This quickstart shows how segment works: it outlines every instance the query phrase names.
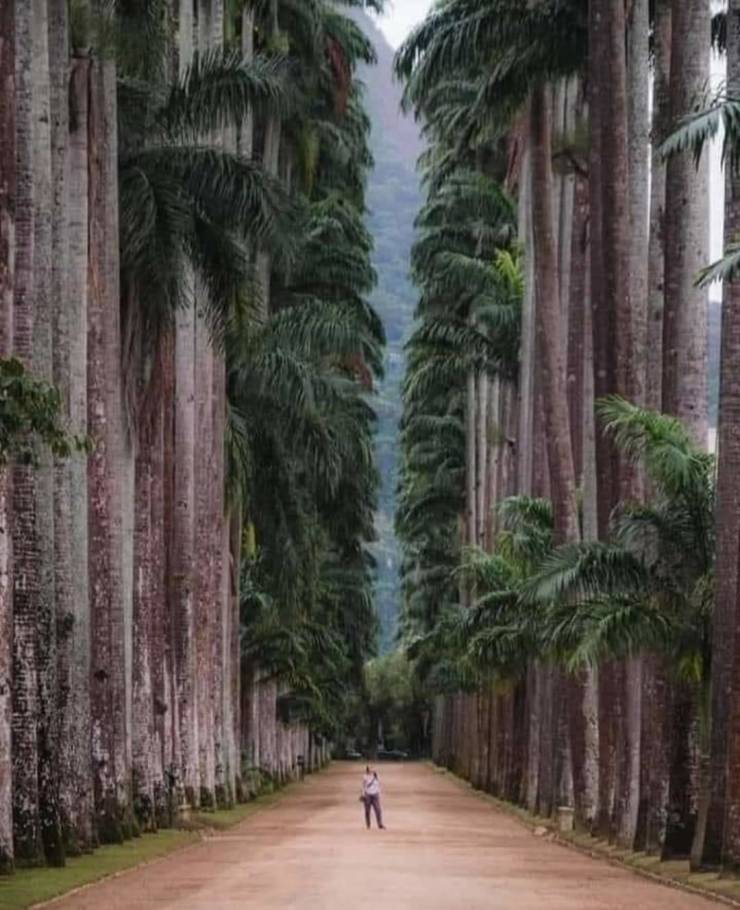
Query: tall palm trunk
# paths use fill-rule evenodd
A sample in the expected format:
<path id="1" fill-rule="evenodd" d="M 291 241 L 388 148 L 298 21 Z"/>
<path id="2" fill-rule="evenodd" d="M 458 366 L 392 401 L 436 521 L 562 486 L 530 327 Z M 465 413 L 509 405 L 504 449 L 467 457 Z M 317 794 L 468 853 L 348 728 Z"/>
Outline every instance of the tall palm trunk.
<path id="1" fill-rule="evenodd" d="M 610 84 L 603 127 L 608 140 L 604 142 L 604 237 L 607 307 L 615 312 L 618 330 L 617 339 L 616 392 L 633 401 L 642 402 L 647 302 L 648 180 L 648 62 L 649 19 L 647 0 L 639 0 L 631 5 L 627 47 L 625 53 L 625 8 L 621 0 L 609 4 L 608 52 Z M 623 846 L 632 847 L 636 836 L 639 809 L 642 690 L 642 663 L 638 657 L 626 661 L 624 668 L 624 707 L 617 822 L 617 839 Z M 639 498 L 641 491 L 640 477 L 631 460 L 622 459 L 620 466 L 620 500 L 627 501 Z"/>
<path id="2" fill-rule="evenodd" d="M 646 383 L 649 264 L 649 246 L 650 200 L 649 185 L 650 151 L 649 91 L 650 85 L 649 60 L 650 50 L 649 0 L 635 0 L 631 5 L 628 23 L 627 66 L 629 209 L 629 270 L 632 323 L 633 374 L 631 384 L 635 400 L 640 403 L 645 403 Z"/>
<path id="3" fill-rule="evenodd" d="M 16 144 L 15 7 L 14 3 L 4 3 L 0 9 L 0 356 L 7 357 L 12 350 L 15 241 Z M 12 871 L 14 864 L 11 728 L 12 722 L 13 622 L 11 584 L 10 473 L 5 467 L 0 472 L 0 874 Z"/>
<path id="4" fill-rule="evenodd" d="M 42 851 L 38 798 L 38 681 L 37 622 L 39 591 L 35 477 L 31 467 L 15 464 L 12 471 L 13 597 L 13 701 L 12 740 L 14 841 L 16 858 L 27 864 L 41 861 Z M 13 315 L 13 346 L 15 355 L 30 366 L 33 358 L 34 284 L 34 158 L 32 0 L 21 0 L 15 4 L 16 22 L 16 195 L 14 308 Z"/>
<path id="5" fill-rule="evenodd" d="M 708 259 L 708 163 L 705 155 L 697 169 L 691 154 L 673 156 L 668 162 L 666 173 L 665 286 L 662 405 L 665 412 L 677 416 L 685 423 L 697 444 L 705 449 L 707 442 L 708 404 L 707 377 L 707 290 L 695 287 L 696 275 Z M 672 9 L 670 87 L 671 119 L 673 124 L 689 113 L 700 99 L 709 75 L 710 0 L 674 1 Z M 692 840 L 696 798 L 685 774 L 684 762 L 695 750 L 694 744 L 682 742 L 681 737 L 690 734 L 696 724 L 685 716 L 695 701 L 687 683 L 674 688 L 674 733 L 671 754 L 670 817 L 664 849 L 667 854 L 687 852 Z"/>
<path id="6" fill-rule="evenodd" d="M 62 711 L 60 741 L 60 771 L 62 819 L 68 853 L 76 853 L 89 848 L 93 842 L 92 770 L 90 759 L 91 728 L 90 707 L 90 630 L 88 552 L 88 496 L 86 455 L 75 455 L 57 467 L 58 521 L 55 537 L 64 546 L 66 498 L 69 494 L 69 549 L 70 595 L 68 619 L 62 624 L 59 645 L 59 682 Z M 68 399 L 70 430 L 83 438 L 87 433 L 87 289 L 88 249 L 88 103 L 90 60 L 85 54 L 73 58 L 69 92 L 69 159 L 66 186 L 66 225 L 69 270 L 66 281 L 66 293 L 58 308 L 55 356 L 55 373 L 60 390 Z M 59 590 L 58 612 L 66 607 L 65 591 Z M 59 574 L 60 587 L 65 577 Z"/>
<path id="7" fill-rule="evenodd" d="M 595 413 L 594 408 L 594 372 L 592 310 L 590 264 L 586 250 L 585 260 L 585 297 L 583 307 L 583 421 L 581 429 L 581 438 L 583 465 L 583 511 L 582 526 L 584 540 L 591 541 L 598 539 L 598 522 Z M 586 670 L 583 707 L 585 726 L 584 734 L 583 785 L 583 820 L 591 830 L 598 816 L 600 787 L 599 748 L 599 689 L 598 672 L 594 667 Z"/>
<path id="8" fill-rule="evenodd" d="M 214 456 L 213 495 L 211 504 L 213 561 L 212 592 L 218 608 L 214 632 L 213 658 L 214 662 L 214 749 L 216 801 L 219 806 L 226 807 L 233 804 L 235 785 L 235 770 L 232 744 L 234 732 L 231 710 L 231 675 L 234 671 L 231 664 L 231 640 L 229 566 L 229 521 L 225 500 L 225 473 L 226 387 L 225 364 L 223 353 L 215 349 L 213 364 L 213 452 Z"/>
<path id="9" fill-rule="evenodd" d="M 154 512 L 153 506 L 154 488 L 158 480 L 154 473 L 154 448 L 156 444 L 156 404 L 148 400 L 150 395 L 158 393 L 146 387 L 149 383 L 142 378 L 137 426 L 137 448 L 135 470 L 135 489 L 134 552 L 135 580 L 133 594 L 132 638 L 133 643 L 132 692 L 132 776 L 137 820 L 143 830 L 156 830 L 157 816 L 155 805 L 155 729 L 153 675 L 154 593 L 155 589 Z M 131 309 L 137 304 L 130 300 Z M 134 315 L 129 311 L 128 319 Z"/>
<path id="10" fill-rule="evenodd" d="M 154 406 L 150 468 L 152 480 L 150 503 L 151 597 L 150 632 L 151 678 L 154 739 L 151 771 L 155 822 L 158 826 L 171 825 L 172 795 L 169 784 L 171 770 L 176 765 L 172 731 L 176 721 L 174 694 L 172 619 L 167 591 L 168 568 L 167 557 L 167 543 L 171 517 L 171 476 L 166 473 L 166 458 L 167 418 L 172 419 L 173 384 L 172 335 L 168 332 L 160 341 L 157 371 L 159 378 L 161 394 Z"/>
<path id="11" fill-rule="evenodd" d="M 577 541 L 579 537 L 575 476 L 571 443 L 566 387 L 566 375 L 558 275 L 557 247 L 554 233 L 550 96 L 545 86 L 534 89 L 530 102 L 530 134 L 532 165 L 532 225 L 535 278 L 535 313 L 537 348 L 541 366 L 541 389 L 554 520 L 554 536 L 557 543 Z M 552 811 L 559 781 L 555 778 L 556 763 L 561 765 L 566 746 L 562 736 L 561 714 L 563 683 L 559 669 L 542 668 L 543 706 L 546 716 L 541 719 L 540 749 L 541 753 L 539 810 Z"/>
<path id="12" fill-rule="evenodd" d="M 56 255 L 57 271 L 64 266 L 63 183 L 65 162 L 66 124 L 57 124 L 52 137 L 51 81 L 49 31 L 50 21 L 48 0 L 35 0 L 33 9 L 34 85 L 34 309 L 33 367 L 35 374 L 48 382 L 53 381 L 53 293 L 61 291 L 61 281 L 54 287 L 53 264 Z M 38 607 L 39 726 L 39 803 L 43 844 L 47 863 L 63 866 L 64 860 L 60 823 L 58 765 L 59 730 L 57 696 L 57 622 L 55 600 L 54 460 L 50 452 L 43 451 L 36 473 L 36 515 L 38 543 L 39 602 Z M 62 22 L 56 22 L 55 40 L 63 45 L 55 50 L 59 81 L 63 81 L 66 68 L 66 23 L 63 16 Z"/>
<path id="13" fill-rule="evenodd" d="M 696 276 L 708 259 L 708 203 L 707 160 L 705 155 L 698 168 L 689 153 L 671 157 L 667 164 L 666 182 L 665 253 L 665 299 L 663 333 L 663 380 L 662 397 L 663 411 L 683 419 L 699 446 L 705 447 L 707 443 L 708 403 L 707 380 L 707 290 L 695 287 Z M 674 0 L 672 12 L 672 34 L 670 80 L 671 123 L 689 114 L 700 99 L 709 78 L 710 0 Z"/>
<path id="14" fill-rule="evenodd" d="M 649 301 L 647 342 L 650 354 L 646 361 L 645 401 L 648 407 L 659 411 L 662 404 L 662 389 L 663 367 L 662 361 L 663 329 L 666 211 L 666 163 L 659 148 L 669 134 L 671 126 L 670 91 L 672 0 L 656 0 L 654 32 L 654 61 L 651 163 L 650 174 L 650 222 L 648 284 Z"/>
<path id="15" fill-rule="evenodd" d="M 638 387 L 635 376 L 634 324 L 629 273 L 630 233 L 627 77 L 624 4 L 619 0 L 599 0 L 589 5 L 589 111 L 591 120 L 590 167 L 591 195 L 591 281 L 594 339 L 595 397 L 616 393 L 633 400 Z M 634 839 L 639 803 L 640 691 L 638 663 L 626 668 L 611 662 L 599 668 L 599 710 L 600 788 L 598 828 L 628 844 Z M 620 499 L 631 500 L 638 494 L 636 467 L 627 459 L 621 459 L 601 427 L 597 435 L 597 460 L 599 537 L 607 534 L 612 509 Z"/>
<path id="16" fill-rule="evenodd" d="M 520 352 L 520 359 L 516 489 L 523 495 L 532 494 L 534 470 L 534 437 L 536 390 L 535 382 L 536 344 L 534 256 L 526 257 Z M 526 765 L 523 786 L 523 799 L 530 811 L 535 811 L 539 786 L 539 754 L 540 720 L 537 666 L 533 663 L 528 669 L 525 689 L 528 719 Z M 523 141 L 524 148 L 520 170 L 518 207 L 519 217 L 518 231 L 519 241 L 525 248 L 532 249 L 532 154 L 527 143 Z"/>
<path id="17" fill-rule="evenodd" d="M 707 804 L 699 808 L 702 813 L 699 824 L 704 830 L 701 858 L 704 863 L 718 865 L 724 860 L 735 866 L 740 856 L 740 788 L 737 778 L 737 768 L 740 757 L 734 735 L 740 704 L 737 655 L 739 651 L 737 613 L 740 591 L 740 389 L 737 378 L 740 373 L 740 281 L 725 283 L 722 314 L 716 530 L 717 538 L 713 623 L 711 691 L 711 749 L 710 782 Z M 740 90 L 740 0 L 730 0 L 727 24 L 727 92 L 733 96 Z M 725 213 L 725 243 L 734 243 L 740 235 L 740 176 L 729 167 L 726 180 Z"/>
<path id="18" fill-rule="evenodd" d="M 213 709 L 213 678 L 212 645 L 214 634 L 214 614 L 218 615 L 218 602 L 213 600 L 210 582 L 213 574 L 211 541 L 212 527 L 210 516 L 212 497 L 213 451 L 212 352 L 206 327 L 201 316 L 196 316 L 195 387 L 196 413 L 195 431 L 198 442 L 195 457 L 196 518 L 195 551 L 198 555 L 195 571 L 195 625 L 196 633 L 195 680 L 196 688 L 199 760 L 200 802 L 204 807 L 213 807 L 215 802 L 215 783 Z"/>
<path id="19" fill-rule="evenodd" d="M 178 743 L 179 771 L 186 801 L 193 806 L 199 796 L 195 672 L 194 611 L 195 523 L 195 305 L 193 300 L 179 310 L 176 321 L 175 336 L 174 491 L 174 505 L 172 547 L 172 587 L 174 627 L 176 641 L 175 654 L 178 713 Z M 181 0 L 179 8 L 179 64 L 181 74 L 190 65 L 193 55 L 194 24 L 192 0 Z"/>
<path id="20" fill-rule="evenodd" d="M 645 364 L 645 405 L 659 411 L 662 401 L 662 346 L 664 293 L 666 164 L 659 150 L 670 129 L 670 99 L 669 86 L 671 39 L 671 0 L 658 0 L 655 12 L 652 144 L 651 155 L 647 344 L 648 355 Z M 666 662 L 659 657 L 647 655 L 643 662 L 643 780 L 641 797 L 643 806 L 639 846 L 652 854 L 662 849 L 665 832 L 665 816 L 668 803 L 670 698 L 670 686 Z"/>
<path id="21" fill-rule="evenodd" d="M 52 175 L 52 237 L 51 296 L 53 344 L 53 380 L 62 397 L 65 415 L 71 423 L 69 296 L 71 253 L 68 211 L 69 201 L 67 183 L 71 170 L 68 148 L 70 127 L 69 114 L 71 95 L 67 11 L 66 3 L 55 0 L 49 0 L 49 45 Z M 65 847 L 70 838 L 68 775 L 71 782 L 74 776 L 70 755 L 65 754 L 67 743 L 64 734 L 75 699 L 70 686 L 71 643 L 75 634 L 72 553 L 72 526 L 71 463 L 60 459 L 54 465 L 53 488 L 54 605 L 57 634 L 57 670 L 55 710 L 58 714 L 55 748 L 59 789 L 59 810 Z"/>
<path id="22" fill-rule="evenodd" d="M 552 202 L 551 135 L 550 101 L 545 88 L 536 88 L 532 94 L 530 115 L 532 170 L 533 247 L 535 256 L 535 280 L 537 345 L 543 371 L 542 393 L 543 397 L 553 501 L 556 540 L 561 542 L 578 540 L 579 535 L 575 481 L 567 404 L 564 350 L 561 342 L 558 273 Z"/>
<path id="23" fill-rule="evenodd" d="M 91 677 L 92 741 L 94 788 L 98 835 L 102 841 L 119 841 L 131 831 L 131 810 L 128 766 L 126 673 L 121 485 L 124 468 L 119 298 L 116 97 L 116 71 L 114 62 L 104 58 L 91 64 L 88 128 L 89 157 L 88 384 L 88 428 L 95 447 L 88 470 L 90 526 L 89 550 L 92 660 Z"/>

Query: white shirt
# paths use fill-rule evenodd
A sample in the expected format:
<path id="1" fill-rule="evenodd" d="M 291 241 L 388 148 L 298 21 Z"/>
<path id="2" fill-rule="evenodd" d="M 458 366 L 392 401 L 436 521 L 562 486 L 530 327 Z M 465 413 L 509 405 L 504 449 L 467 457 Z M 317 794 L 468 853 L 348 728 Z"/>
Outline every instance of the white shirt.
<path id="1" fill-rule="evenodd" d="M 380 795 L 380 784 L 377 775 L 373 774 L 365 774 L 363 778 L 363 793 L 368 796 L 373 796 Z"/>

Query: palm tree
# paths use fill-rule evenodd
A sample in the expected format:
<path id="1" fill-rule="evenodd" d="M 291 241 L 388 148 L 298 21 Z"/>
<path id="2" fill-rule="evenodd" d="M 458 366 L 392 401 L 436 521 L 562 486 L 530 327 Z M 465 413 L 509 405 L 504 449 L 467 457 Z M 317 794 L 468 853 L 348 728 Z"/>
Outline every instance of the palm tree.
<path id="1" fill-rule="evenodd" d="M 691 678 L 696 677 L 703 687 L 697 704 L 705 704 L 708 681 L 708 614 L 707 593 L 714 557 L 711 514 L 714 500 L 712 459 L 695 448 L 682 424 L 617 400 L 601 406 L 607 427 L 626 456 L 640 459 L 658 501 L 644 506 L 623 506 L 623 515 L 616 521 L 615 532 L 619 546 L 586 543 L 576 549 L 555 554 L 541 569 L 538 594 L 544 601 L 555 593 L 564 600 L 563 612 L 554 619 L 568 635 L 578 617 L 568 618 L 572 597 L 582 597 L 591 611 L 590 591 L 608 595 L 604 610 L 598 603 L 588 622 L 594 622 L 593 632 L 584 632 L 584 648 L 593 649 L 591 660 L 604 647 L 600 657 L 633 655 L 641 636 L 659 650 L 679 648 L 678 658 L 672 651 L 671 663 L 683 667 Z M 685 796 L 690 789 L 683 770 L 677 768 L 677 757 L 686 731 L 674 732 L 674 765 L 670 770 L 668 799 L 671 821 L 668 830 L 650 835 L 668 851 L 688 850 L 691 842 L 691 809 Z M 666 803 L 652 810 L 666 819 Z M 646 628 L 627 626 L 633 621 L 647 623 Z M 613 604 L 607 599 L 616 593 L 617 601 Z M 676 559 L 680 560 L 683 569 L 678 573 Z M 613 631 L 615 648 L 609 642 Z M 556 583 L 565 587 L 555 591 Z"/>

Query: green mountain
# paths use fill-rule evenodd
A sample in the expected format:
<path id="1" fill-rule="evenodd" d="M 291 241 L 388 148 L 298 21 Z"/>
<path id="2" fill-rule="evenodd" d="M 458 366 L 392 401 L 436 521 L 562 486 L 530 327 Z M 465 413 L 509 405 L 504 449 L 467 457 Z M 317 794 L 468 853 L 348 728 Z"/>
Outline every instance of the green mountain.
<path id="1" fill-rule="evenodd" d="M 376 525 L 378 538 L 374 553 L 378 562 L 376 605 L 381 627 L 380 649 L 384 652 L 390 649 L 394 641 L 400 604 L 399 565 L 400 551 L 393 529 L 397 478 L 398 424 L 401 412 L 400 385 L 404 371 L 403 345 L 409 333 L 416 304 L 416 295 L 409 276 L 409 256 L 414 234 L 413 223 L 423 199 L 415 166 L 422 147 L 417 124 L 400 111 L 401 87 L 392 77 L 393 50 L 370 18 L 358 12 L 358 20 L 373 42 L 378 56 L 378 65 L 364 68 L 360 75 L 366 87 L 366 101 L 372 124 L 372 148 L 376 164 L 368 183 L 369 226 L 375 241 L 374 266 L 378 274 L 378 283 L 371 301 L 384 322 L 388 341 L 385 378 L 380 386 L 376 403 L 379 419 L 376 447 L 382 482 Z"/>

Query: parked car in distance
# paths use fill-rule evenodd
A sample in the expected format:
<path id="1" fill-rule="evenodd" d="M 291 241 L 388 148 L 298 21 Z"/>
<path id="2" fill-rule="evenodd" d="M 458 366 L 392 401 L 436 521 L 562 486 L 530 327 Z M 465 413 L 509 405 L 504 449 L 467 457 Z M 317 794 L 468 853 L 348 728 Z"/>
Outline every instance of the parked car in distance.
<path id="1" fill-rule="evenodd" d="M 399 761 L 408 759 L 408 753 L 397 749 L 389 749 L 391 750 L 379 749 L 376 757 L 380 760 L 392 760 Z"/>

